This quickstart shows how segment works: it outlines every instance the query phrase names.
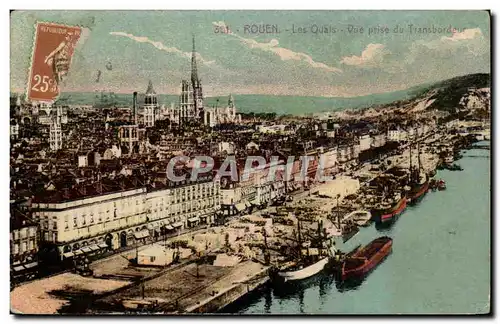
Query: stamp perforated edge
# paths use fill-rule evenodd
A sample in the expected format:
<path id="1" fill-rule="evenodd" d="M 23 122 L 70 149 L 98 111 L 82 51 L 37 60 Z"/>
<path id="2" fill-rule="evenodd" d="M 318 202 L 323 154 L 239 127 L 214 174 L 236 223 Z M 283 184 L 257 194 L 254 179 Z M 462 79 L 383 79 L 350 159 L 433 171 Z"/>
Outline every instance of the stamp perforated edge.
<path id="1" fill-rule="evenodd" d="M 27 85 L 25 93 L 25 100 L 37 101 L 35 98 L 31 99 L 29 97 L 29 93 L 31 86 L 31 77 L 33 65 L 33 60 L 36 50 L 38 34 L 38 28 L 39 24 L 45 24 L 51 26 L 56 26 L 60 27 L 73 28 L 78 27 L 81 29 L 86 28 L 90 28 L 85 26 L 75 24 L 77 25 L 70 25 L 62 23 L 43 21 L 37 21 L 34 25 L 35 31 L 34 29 L 34 34 L 32 46 L 32 50 L 31 55 L 29 60 L 30 64 L 28 71 L 28 76 Z M 52 104 L 60 97 L 60 92 L 53 100 L 49 101 L 44 99 L 40 100 L 47 104 Z"/>

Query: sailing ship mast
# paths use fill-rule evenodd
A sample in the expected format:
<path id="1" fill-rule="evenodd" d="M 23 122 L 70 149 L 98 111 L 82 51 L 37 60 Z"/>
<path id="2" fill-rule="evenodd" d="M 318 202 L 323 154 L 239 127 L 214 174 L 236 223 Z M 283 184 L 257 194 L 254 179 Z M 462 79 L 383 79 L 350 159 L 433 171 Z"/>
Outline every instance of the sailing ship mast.
<path id="1" fill-rule="evenodd" d="M 409 169 L 410 173 L 410 183 L 414 182 L 413 181 L 413 176 L 412 159 L 412 142 L 410 137 L 410 145 L 409 147 L 410 151 L 409 149 L 410 155 L 410 165 Z"/>
<path id="2" fill-rule="evenodd" d="M 420 142 L 417 142 L 417 155 L 418 163 L 419 177 L 420 175 L 421 166 L 420 155 Z"/>

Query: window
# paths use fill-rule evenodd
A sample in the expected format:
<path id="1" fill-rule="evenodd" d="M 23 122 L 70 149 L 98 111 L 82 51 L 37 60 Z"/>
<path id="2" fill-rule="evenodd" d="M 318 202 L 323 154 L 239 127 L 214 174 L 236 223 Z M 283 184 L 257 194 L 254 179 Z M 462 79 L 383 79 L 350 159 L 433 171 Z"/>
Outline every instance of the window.
<path id="1" fill-rule="evenodd" d="M 78 227 L 77 221 L 77 217 L 75 217 L 77 216 L 73 217 L 73 227 L 76 227 L 74 228 Z"/>
<path id="2" fill-rule="evenodd" d="M 92 214 L 90 214 L 90 223 L 93 224 L 94 222 L 94 215 Z"/>
<path id="3" fill-rule="evenodd" d="M 19 246 L 18 244 L 14 244 L 13 247 L 13 254 L 19 254 Z"/>
<path id="4" fill-rule="evenodd" d="M 86 225 L 86 216 L 84 213 L 82 216 L 82 225 Z"/>
<path id="5" fill-rule="evenodd" d="M 156 257 L 155 256 L 151 256 L 150 258 L 150 262 L 155 262 Z"/>
<path id="6" fill-rule="evenodd" d="M 53 230 L 57 230 L 57 222 L 54 221 L 52 224 L 53 225 L 52 228 Z"/>

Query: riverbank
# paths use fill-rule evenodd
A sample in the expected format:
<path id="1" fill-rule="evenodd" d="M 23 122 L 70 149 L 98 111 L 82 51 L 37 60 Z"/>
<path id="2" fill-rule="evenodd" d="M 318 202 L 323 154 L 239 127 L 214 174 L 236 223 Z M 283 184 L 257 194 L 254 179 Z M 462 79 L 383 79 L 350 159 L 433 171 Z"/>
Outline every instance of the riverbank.
<path id="1" fill-rule="evenodd" d="M 373 226 L 364 228 L 347 243 L 346 248 L 354 247 L 359 244 L 365 245 L 378 236 L 387 235 L 394 239 L 393 253 L 356 287 L 344 287 L 327 274 L 321 275 L 303 285 L 291 288 L 285 291 L 269 288 L 245 303 L 234 304 L 225 310 L 240 314 L 424 314 L 484 314 L 490 311 L 491 256 L 490 251 L 490 228 L 491 224 L 490 195 L 490 152 L 486 150 L 467 150 L 458 162 L 465 170 L 460 172 L 444 170 L 438 171 L 436 177 L 445 179 L 448 190 L 440 192 L 429 192 L 420 203 L 407 209 L 392 227 L 379 231 Z"/>

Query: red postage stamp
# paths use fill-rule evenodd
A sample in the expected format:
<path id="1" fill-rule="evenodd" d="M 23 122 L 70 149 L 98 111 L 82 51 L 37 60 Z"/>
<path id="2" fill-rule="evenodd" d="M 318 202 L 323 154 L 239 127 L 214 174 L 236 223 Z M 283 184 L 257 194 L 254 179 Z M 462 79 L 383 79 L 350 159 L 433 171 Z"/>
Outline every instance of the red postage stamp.
<path id="1" fill-rule="evenodd" d="M 36 31 L 32 58 L 28 84 L 27 96 L 31 101 L 52 102 L 59 96 L 59 85 L 68 73 L 74 49 L 81 35 L 81 28 L 79 27 L 56 24 L 51 23 L 39 22 L 36 26 Z"/>

